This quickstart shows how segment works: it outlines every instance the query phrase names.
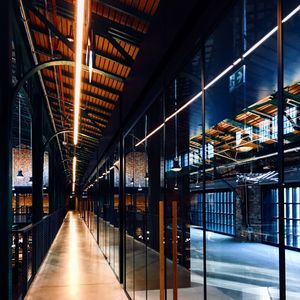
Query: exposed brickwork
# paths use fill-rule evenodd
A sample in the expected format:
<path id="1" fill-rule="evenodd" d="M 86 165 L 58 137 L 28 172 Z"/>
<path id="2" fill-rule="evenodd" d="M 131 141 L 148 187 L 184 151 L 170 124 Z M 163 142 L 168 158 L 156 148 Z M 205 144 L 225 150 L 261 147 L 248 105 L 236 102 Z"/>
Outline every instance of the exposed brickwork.
<path id="1" fill-rule="evenodd" d="M 131 152 L 126 155 L 125 159 L 126 163 L 125 161 L 126 179 L 125 177 L 126 186 L 132 186 L 131 183 L 132 178 L 134 178 L 134 186 L 137 187 L 139 186 L 144 187 L 145 185 L 145 180 L 147 161 L 147 156 L 145 152 Z M 115 167 L 115 186 L 118 184 L 119 180 L 119 172 Z M 118 168 L 120 167 L 117 164 Z"/>
<path id="2" fill-rule="evenodd" d="M 261 241 L 261 190 L 260 186 L 256 185 L 252 185 L 245 188 L 244 186 L 237 187 L 238 196 L 236 200 L 236 236 L 238 239 L 252 241 Z"/>
<path id="3" fill-rule="evenodd" d="M 32 153 L 31 149 L 23 149 L 19 150 L 18 148 L 14 148 L 13 151 L 13 159 L 12 178 L 13 186 L 31 186 L 31 183 L 29 181 L 32 176 Z M 48 165 L 48 153 L 45 153 L 44 158 L 44 173 L 43 177 L 44 177 L 43 181 L 45 185 L 48 185 L 49 168 Z M 17 175 L 19 170 L 23 170 L 22 171 L 24 177 L 22 178 L 17 178 Z"/>

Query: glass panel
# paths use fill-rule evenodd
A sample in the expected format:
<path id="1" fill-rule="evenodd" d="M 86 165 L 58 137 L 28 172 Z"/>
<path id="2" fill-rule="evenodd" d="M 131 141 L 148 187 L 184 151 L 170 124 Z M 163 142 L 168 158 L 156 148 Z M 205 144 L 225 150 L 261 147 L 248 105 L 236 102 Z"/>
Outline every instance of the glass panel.
<path id="1" fill-rule="evenodd" d="M 276 151 L 277 147 L 277 101 L 276 97 L 277 83 L 276 79 L 277 75 L 276 30 L 259 43 L 262 38 L 276 26 L 276 1 L 259 0 L 255 1 L 239 1 L 206 42 L 205 48 L 206 92 L 206 135 L 205 163 L 207 187 L 206 193 L 200 196 L 199 201 L 205 201 L 206 214 L 207 274 L 207 285 L 208 299 L 279 299 L 278 247 L 275 243 L 277 238 L 276 217 L 272 213 L 277 214 L 276 193 L 265 186 L 276 187 L 278 179 Z"/>
<path id="2" fill-rule="evenodd" d="M 120 191 L 119 186 L 119 180 L 120 176 L 119 172 L 120 164 L 119 146 L 118 146 L 114 153 L 113 157 L 112 158 L 112 162 L 114 167 L 113 170 L 113 174 L 114 178 L 113 183 L 112 189 L 113 187 L 113 221 L 112 223 L 114 227 L 114 253 L 115 259 L 114 270 L 116 274 L 118 277 L 120 276 L 119 271 L 120 266 L 119 265 L 119 260 L 120 246 L 119 242 L 120 240 L 119 219 L 119 204 L 120 206 L 119 195 Z"/>
<path id="3" fill-rule="evenodd" d="M 300 62 L 299 53 L 300 55 L 300 39 L 299 30 L 300 22 L 299 1 L 293 0 L 283 0 L 284 7 L 283 16 L 285 21 L 283 24 L 284 73 L 284 86 L 285 110 L 283 118 L 284 128 L 284 162 L 285 170 L 284 175 L 286 188 L 285 189 L 285 241 L 286 249 L 285 253 L 286 261 L 286 299 L 300 299 L 300 284 L 297 277 L 300 272 L 299 264 L 300 254 L 299 250 L 300 248 L 299 240 L 300 232 L 300 216 L 299 212 L 300 194 L 299 166 L 300 166 L 299 146 L 300 136 L 299 117 L 300 75 L 298 66 Z M 292 15 L 291 12 L 297 12 Z"/>
<path id="4" fill-rule="evenodd" d="M 135 299 L 146 299 L 147 290 L 146 292 L 147 283 L 146 280 L 147 273 L 146 264 L 147 260 L 146 237 L 146 193 L 145 178 L 146 174 L 147 158 L 144 143 L 139 146 L 133 148 L 133 152 L 130 158 L 132 161 L 134 184 L 135 201 L 134 206 L 135 206 L 134 229 L 134 284 L 135 294 Z M 131 133 L 135 141 L 135 145 L 145 136 L 145 117 L 140 120 Z"/>
<path id="5" fill-rule="evenodd" d="M 17 97 L 16 102 L 16 108 L 13 112 L 12 123 L 12 147 L 13 145 L 12 154 L 12 200 L 13 224 L 17 226 L 19 225 L 31 223 L 32 207 L 32 146 L 31 129 L 32 125 L 31 116 L 28 106 L 28 101 L 31 101 L 27 97 L 20 92 Z"/>
<path id="6" fill-rule="evenodd" d="M 166 217 L 166 239 L 167 295 L 168 299 L 173 299 L 177 293 L 179 299 L 190 299 L 203 296 L 203 250 L 202 211 L 199 199 L 201 192 L 201 170 L 202 166 L 201 155 L 201 142 L 198 138 L 202 130 L 201 113 L 202 98 L 198 97 L 185 109 L 166 122 L 165 139 Z M 166 117 L 172 115 L 179 108 L 201 91 L 201 60 L 200 53 L 197 53 L 185 66 L 168 88 L 166 95 Z M 207 145 L 211 155 L 213 155 L 213 145 Z"/>
<path id="7" fill-rule="evenodd" d="M 126 252 L 125 256 L 126 270 L 125 287 L 127 292 L 132 299 L 134 299 L 134 248 L 135 216 L 135 200 L 136 200 L 134 192 L 134 171 L 133 160 L 134 156 L 133 153 L 135 140 L 133 135 L 128 135 L 125 140 L 125 206 L 126 216 L 125 220 L 126 236 Z"/>
<path id="8" fill-rule="evenodd" d="M 146 250 L 147 282 L 147 299 L 151 299 L 155 300 L 159 298 L 160 282 L 160 271 L 159 240 L 160 236 L 159 223 L 159 201 L 163 201 L 164 197 L 163 190 L 164 183 L 163 142 L 163 128 L 154 134 L 142 145 L 145 150 L 147 159 L 146 164 L 145 188 L 146 194 L 146 209 L 147 213 L 146 218 L 146 242 L 147 246 Z M 144 135 L 148 134 L 157 128 L 163 121 L 163 98 L 159 97 L 150 108 L 146 114 L 145 125 L 146 129 Z"/>

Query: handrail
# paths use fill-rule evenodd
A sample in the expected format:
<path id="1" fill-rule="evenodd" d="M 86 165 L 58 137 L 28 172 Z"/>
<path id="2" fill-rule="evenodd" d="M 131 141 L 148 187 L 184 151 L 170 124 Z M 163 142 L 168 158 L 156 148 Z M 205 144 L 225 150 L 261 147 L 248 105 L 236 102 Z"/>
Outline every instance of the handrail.
<path id="1" fill-rule="evenodd" d="M 31 283 L 43 261 L 64 219 L 66 211 L 66 208 L 61 208 L 53 213 L 44 217 L 36 223 L 28 225 L 19 229 L 14 229 L 11 231 L 13 244 L 12 245 L 12 258 L 14 291 L 13 300 L 24 298 Z"/>
<path id="2" fill-rule="evenodd" d="M 64 208 L 61 209 L 56 211 L 51 214 L 44 216 L 42 219 L 37 222 L 33 224 L 29 224 L 22 228 L 18 229 L 14 229 L 8 233 L 11 233 L 9 234 L 18 233 L 25 233 L 31 230 L 35 227 L 39 225 L 39 224 L 43 222 L 48 218 L 49 218 L 55 214 L 57 214 L 59 212 L 64 210 Z"/>

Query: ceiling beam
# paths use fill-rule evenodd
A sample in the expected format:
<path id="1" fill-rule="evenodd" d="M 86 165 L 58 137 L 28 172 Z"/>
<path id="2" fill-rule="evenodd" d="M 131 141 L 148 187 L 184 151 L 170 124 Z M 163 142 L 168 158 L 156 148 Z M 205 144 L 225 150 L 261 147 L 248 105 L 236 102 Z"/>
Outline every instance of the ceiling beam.
<path id="1" fill-rule="evenodd" d="M 92 110 L 89 108 L 83 109 L 85 108 L 81 108 L 83 114 L 85 110 L 86 112 L 87 110 L 88 114 L 92 114 L 98 118 L 102 120 L 103 123 L 107 124 L 109 118 L 110 117 L 100 112 L 96 112 Z M 68 113 L 73 114 L 73 105 L 72 105 L 68 103 L 68 107 L 64 108 L 66 109 Z M 51 103 L 54 105 L 56 110 L 59 110 L 59 103 L 55 102 Z M 66 105 L 66 102 L 65 103 Z"/>
<path id="2" fill-rule="evenodd" d="M 82 123 L 80 125 L 81 127 L 80 132 L 89 132 L 89 135 L 92 137 L 94 137 L 94 135 L 97 140 L 101 135 L 102 130 L 98 127 L 97 128 L 94 124 L 90 124 Z M 59 120 L 60 115 L 56 112 L 53 112 L 54 117 L 56 121 Z M 93 129 L 93 130 L 89 128 L 90 127 L 94 128 Z M 66 128 L 61 128 L 64 129 Z M 92 135 L 93 133 L 93 136 Z"/>
<path id="3" fill-rule="evenodd" d="M 102 69 L 101 68 L 93 67 L 93 72 L 102 76 L 108 77 L 109 78 L 123 83 L 126 78 L 124 77 Z M 48 56 L 51 60 L 53 58 L 51 54 L 47 49 L 43 48 L 39 45 L 38 46 L 36 42 L 36 51 L 34 52 L 44 55 Z M 89 72 L 89 66 L 82 64 L 82 70 L 86 72 Z M 69 58 L 61 54 L 60 60 L 61 59 L 69 60 Z"/>
<path id="4" fill-rule="evenodd" d="M 130 27 L 105 18 L 94 13 L 92 13 L 92 19 L 94 26 L 94 33 L 98 35 L 102 35 L 110 30 L 112 35 L 115 35 L 115 37 L 125 42 L 134 44 L 135 46 L 139 46 L 143 40 L 144 34 Z M 74 13 L 75 9 L 73 4 L 67 2 L 62 0 L 56 0 L 57 8 L 57 13 L 61 16 L 70 20 L 74 21 Z M 42 0 L 38 0 L 34 3 L 39 7 L 44 8 L 44 4 Z"/>
<path id="5" fill-rule="evenodd" d="M 131 64 L 133 63 L 133 59 L 125 50 L 111 35 L 108 34 L 107 33 L 106 38 L 113 46 L 125 59 L 127 61 Z"/>
<path id="6" fill-rule="evenodd" d="M 94 98 L 115 106 L 117 103 L 117 101 L 115 101 L 101 95 L 98 95 L 94 93 L 86 91 L 83 90 L 81 93 L 86 96 Z M 64 93 L 64 97 L 68 98 L 66 99 L 72 99 L 73 101 L 73 96 L 67 93 Z M 56 90 L 50 87 L 47 87 L 48 91 L 52 92 L 55 96 L 56 94 Z M 51 83 L 55 83 L 55 81 L 51 78 L 48 77 L 47 80 L 44 76 L 45 81 L 47 81 Z M 64 87 L 67 88 L 71 89 L 72 87 L 71 85 L 64 83 Z M 101 106 L 99 106 L 99 109 L 101 109 Z M 84 100 L 81 101 L 84 102 Z"/>
<path id="7" fill-rule="evenodd" d="M 82 81 L 84 83 L 91 86 L 91 87 L 98 88 L 115 95 L 120 97 L 121 95 L 121 91 L 118 90 L 111 87 L 109 87 L 103 84 L 93 81 L 90 84 L 89 80 L 83 78 Z M 70 72 L 63 70 L 62 69 L 62 74 L 67 77 L 73 79 L 75 75 Z"/>
<path id="8" fill-rule="evenodd" d="M 89 81 L 85 79 L 82 79 L 82 82 L 94 88 L 103 90 L 104 91 L 114 95 L 120 97 L 121 93 L 118 91 L 112 88 L 106 86 L 102 84 L 89 83 Z M 73 79 L 73 77 L 71 73 L 64 71 L 62 71 L 62 74 L 70 79 Z M 47 81 L 55 83 L 55 80 L 51 77 L 44 75 L 43 78 Z M 63 86 L 69 89 L 73 90 L 74 86 L 65 82 L 63 82 Z M 109 103 L 115 105 L 115 101 L 112 100 L 113 101 Z M 82 93 L 87 92 L 85 89 L 82 89 Z M 110 98 L 105 98 L 108 99 Z M 107 100 L 106 102 L 108 102 Z"/>
<path id="9" fill-rule="evenodd" d="M 89 120 L 95 124 L 94 122 L 101 125 L 102 127 L 106 127 L 108 123 L 108 120 L 103 119 L 105 120 L 99 119 L 101 118 L 97 116 L 98 115 L 92 114 L 87 110 L 87 112 L 83 111 L 82 115 L 81 113 L 81 118 Z M 70 121 L 70 118 L 68 118 L 73 116 L 73 111 L 68 108 L 66 108 L 66 110 L 67 116 L 64 117 L 68 117 L 67 120 Z M 54 108 L 53 107 L 53 112 L 54 111 L 58 114 L 60 114 L 60 111 L 58 107 Z M 95 119 L 95 115 L 96 117 Z"/>
<path id="10" fill-rule="evenodd" d="M 124 59 L 119 57 L 103 51 L 99 49 L 94 49 L 94 53 L 95 55 L 104 59 L 109 60 L 114 63 L 120 64 L 126 67 L 127 68 L 132 68 L 132 64 L 133 60 L 131 63 Z M 47 56 L 51 58 L 51 55 L 48 49 L 42 47 L 36 44 L 35 49 L 35 53 Z M 31 23 L 30 27 L 32 31 L 42 34 L 48 35 L 48 31 L 47 30 L 37 26 Z M 84 55 L 86 52 L 84 49 L 83 51 Z"/>
<path id="11" fill-rule="evenodd" d="M 111 33 L 112 35 L 116 34 L 119 35 L 120 39 L 123 38 L 127 39 L 129 41 L 135 42 L 135 43 L 140 45 L 143 40 L 145 34 L 144 33 L 133 28 L 127 25 L 118 23 L 110 19 L 105 18 L 97 14 L 93 13 L 92 12 L 92 17 L 95 30 L 95 34 L 99 28 L 102 32 L 102 28 L 103 29 L 107 32 Z"/>
<path id="12" fill-rule="evenodd" d="M 80 106 L 81 111 L 82 110 L 86 110 L 87 109 L 92 112 L 96 114 L 101 118 L 106 119 L 110 118 L 111 112 L 112 112 L 109 108 L 108 110 L 105 106 L 104 108 L 100 106 L 94 104 L 90 102 L 89 101 L 87 107 Z M 51 99 L 49 100 L 54 100 L 56 101 L 51 101 L 51 104 L 57 105 L 58 107 L 59 103 L 58 104 L 59 99 L 58 98 L 51 95 L 49 95 L 47 96 Z M 64 104 L 65 104 L 71 107 L 71 110 L 73 110 L 74 103 L 64 100 Z M 107 114 L 106 114 L 102 112 L 107 112 Z M 65 95 L 65 97 L 68 96 L 70 95 Z M 81 102 L 83 101 L 82 99 Z M 61 99 L 60 101 L 62 101 Z M 99 111 L 100 110 L 102 111 Z"/>
<path id="13" fill-rule="evenodd" d="M 26 6 L 42 23 L 55 35 L 70 49 L 74 52 L 74 47 L 73 43 L 68 40 L 67 37 L 62 34 L 56 27 L 56 26 L 49 21 L 48 21 L 46 17 L 28 1 L 27 3 L 26 1 Z"/>
<path id="14" fill-rule="evenodd" d="M 97 2 L 102 4 L 119 12 L 138 19 L 145 23 L 148 23 L 150 18 L 150 15 L 145 13 L 142 11 L 134 7 L 130 6 L 127 5 L 119 1 L 113 0 L 97 0 Z"/>

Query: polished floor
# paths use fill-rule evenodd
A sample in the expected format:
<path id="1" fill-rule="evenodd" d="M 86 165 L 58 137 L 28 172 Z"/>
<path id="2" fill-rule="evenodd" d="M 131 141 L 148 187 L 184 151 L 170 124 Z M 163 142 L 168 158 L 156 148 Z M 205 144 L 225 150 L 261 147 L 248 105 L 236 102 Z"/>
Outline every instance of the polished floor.
<path id="1" fill-rule="evenodd" d="M 87 299 L 116 300 L 127 299 L 122 287 L 119 283 L 101 252 L 90 232 L 79 216 L 76 212 L 69 212 L 59 232 L 29 290 L 25 299 L 28 300 L 52 300 Z"/>

